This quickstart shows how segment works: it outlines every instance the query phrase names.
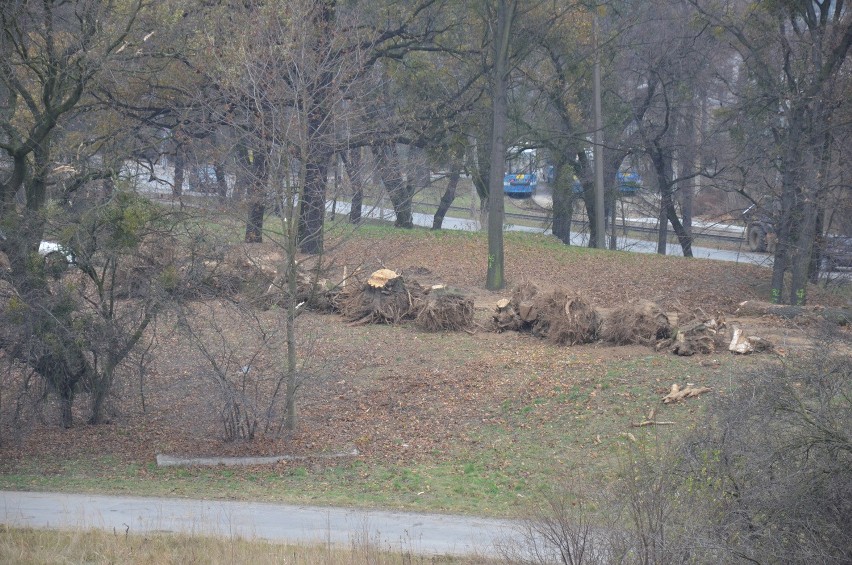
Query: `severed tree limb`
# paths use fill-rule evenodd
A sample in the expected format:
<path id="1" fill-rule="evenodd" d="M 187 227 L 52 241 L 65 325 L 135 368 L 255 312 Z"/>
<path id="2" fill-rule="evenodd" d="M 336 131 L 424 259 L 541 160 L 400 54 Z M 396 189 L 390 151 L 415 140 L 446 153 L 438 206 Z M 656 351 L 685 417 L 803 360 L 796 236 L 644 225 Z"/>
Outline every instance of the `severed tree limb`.
<path id="1" fill-rule="evenodd" d="M 682 389 L 677 384 L 673 384 L 669 393 L 661 400 L 666 404 L 679 401 L 686 398 L 697 397 L 701 394 L 712 391 L 712 389 L 708 387 L 700 387 L 688 386 Z"/>
<path id="2" fill-rule="evenodd" d="M 634 428 L 643 427 L 658 425 L 673 425 L 676 423 L 672 421 L 653 421 L 648 420 L 637 423 L 631 423 L 631 427 L 636 427 Z"/>

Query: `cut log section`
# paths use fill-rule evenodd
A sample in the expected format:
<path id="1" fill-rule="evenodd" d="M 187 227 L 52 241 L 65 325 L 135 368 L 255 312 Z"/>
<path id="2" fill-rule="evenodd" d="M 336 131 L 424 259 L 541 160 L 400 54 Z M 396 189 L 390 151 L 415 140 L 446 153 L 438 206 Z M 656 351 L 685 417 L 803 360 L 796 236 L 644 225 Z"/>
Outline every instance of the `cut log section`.
<path id="1" fill-rule="evenodd" d="M 743 354 L 773 350 L 773 346 L 768 340 L 755 336 L 746 336 L 741 328 L 735 328 L 733 332 L 732 338 L 728 348 L 732 353 Z"/>

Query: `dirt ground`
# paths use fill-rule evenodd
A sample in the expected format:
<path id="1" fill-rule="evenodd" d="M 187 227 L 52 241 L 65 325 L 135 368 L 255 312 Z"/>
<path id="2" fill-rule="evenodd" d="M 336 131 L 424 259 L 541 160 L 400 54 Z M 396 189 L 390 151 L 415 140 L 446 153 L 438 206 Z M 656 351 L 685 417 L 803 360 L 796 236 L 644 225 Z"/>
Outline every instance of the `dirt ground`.
<path id="1" fill-rule="evenodd" d="M 58 410 L 52 402 L 34 403 L 38 390 L 14 398 L 8 386 L 0 404 L 0 460 L 8 462 L 32 456 L 72 458 L 90 453 L 111 454 L 119 461 L 151 462 L 157 453 L 176 455 L 310 455 L 358 449 L 364 458 L 387 462 L 403 462 L 439 452 L 466 440 L 471 427 L 502 418 L 494 408 L 520 397 L 547 393 L 547 376 L 572 363 L 593 371 L 596 367 L 652 357 L 663 363 L 670 354 L 639 346 L 612 347 L 601 343 L 563 348 L 517 332 L 492 333 L 486 324 L 497 300 L 508 296 L 513 285 L 529 280 L 545 290 L 561 286 L 577 291 L 602 311 L 641 297 L 658 303 L 666 312 L 686 314 L 700 308 L 712 315 L 719 314 L 774 342 L 781 355 L 807 344 L 816 327 L 812 321 L 771 316 L 737 317 L 739 302 L 764 298 L 770 271 L 756 266 L 629 253 L 606 253 L 582 249 L 568 251 L 544 237 L 508 236 L 506 244 L 506 291 L 490 292 L 483 289 L 487 259 L 484 238 L 464 234 L 392 232 L 381 239 L 353 237 L 338 245 L 330 244 L 326 258 L 332 265 L 329 275 L 358 272 L 366 274 L 383 266 L 423 285 L 444 284 L 464 291 L 475 299 L 477 325 L 471 332 L 425 333 L 408 324 L 397 326 L 349 326 L 336 314 L 307 313 L 299 318 L 298 334 L 304 361 L 298 404 L 301 421 L 295 434 L 260 433 L 253 442 L 223 442 L 219 400 L 209 365 L 165 316 L 157 326 L 157 344 L 144 375 L 130 367 L 115 387 L 108 425 L 85 426 L 86 396 L 82 393 L 75 402 L 75 427 L 65 430 L 58 426 Z M 208 315 L 215 314 L 228 337 L 247 341 L 232 361 L 237 367 L 251 356 L 250 334 L 244 331 L 244 321 L 225 300 L 210 300 L 198 306 Z M 844 307 L 846 298 L 814 287 L 809 296 L 812 306 Z M 275 372 L 277 359 L 253 359 L 254 365 Z M 543 376 L 532 386 L 521 377 L 532 373 Z M 258 315 L 274 325 L 275 310 Z M 695 363 L 717 363 L 710 356 Z M 17 420 L 13 419 L 16 403 L 20 407 Z"/>

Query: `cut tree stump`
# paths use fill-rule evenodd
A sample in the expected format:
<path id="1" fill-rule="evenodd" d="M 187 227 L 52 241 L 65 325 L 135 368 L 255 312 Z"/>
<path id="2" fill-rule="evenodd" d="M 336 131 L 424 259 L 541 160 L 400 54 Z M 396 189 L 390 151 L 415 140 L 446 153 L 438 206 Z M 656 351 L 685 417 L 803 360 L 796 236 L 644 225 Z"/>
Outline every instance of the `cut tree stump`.
<path id="1" fill-rule="evenodd" d="M 368 280 L 366 284 L 373 288 L 379 289 L 388 287 L 390 283 L 400 277 L 400 275 L 394 271 L 389 269 L 380 269 L 371 274 L 370 278 Z"/>
<path id="2" fill-rule="evenodd" d="M 361 325 L 370 323 L 395 324 L 406 319 L 415 318 L 418 312 L 417 305 L 420 297 L 423 293 L 422 288 L 414 282 L 408 285 L 398 273 L 389 269 L 380 269 L 372 274 L 362 288 L 356 290 L 348 289 L 347 296 L 340 309 L 343 316 L 351 325 Z"/>
<path id="3" fill-rule="evenodd" d="M 720 322 L 714 319 L 694 323 L 679 329 L 671 347 L 671 352 L 681 356 L 690 356 L 696 354 L 711 354 L 722 348 L 727 344 L 726 329 L 724 322 Z"/>

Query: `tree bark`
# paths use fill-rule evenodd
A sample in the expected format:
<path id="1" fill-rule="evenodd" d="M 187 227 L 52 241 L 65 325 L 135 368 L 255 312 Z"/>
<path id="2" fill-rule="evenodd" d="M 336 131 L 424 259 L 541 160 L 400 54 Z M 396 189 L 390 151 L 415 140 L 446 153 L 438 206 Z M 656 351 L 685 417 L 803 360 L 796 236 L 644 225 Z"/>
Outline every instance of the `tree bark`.
<path id="1" fill-rule="evenodd" d="M 363 148 L 354 148 L 341 154 L 350 182 L 352 190 L 352 196 L 349 217 L 349 222 L 353 224 L 357 224 L 361 222 L 363 199 L 363 177 L 361 169 L 362 165 L 361 152 Z"/>
<path id="2" fill-rule="evenodd" d="M 442 196 L 435 214 L 433 218 L 432 230 L 442 229 L 442 223 L 446 214 L 455 198 L 461 171 L 461 163 L 458 159 L 452 162 L 450 172 L 447 183 L 447 187 Z"/>
<path id="3" fill-rule="evenodd" d="M 573 190 L 574 184 L 574 168 L 568 163 L 564 155 L 560 152 L 557 156 L 554 166 L 556 170 L 554 182 L 552 189 L 552 212 L 553 224 L 552 229 L 554 236 L 567 245 L 571 245 L 571 233 L 574 198 Z"/>
<path id="4" fill-rule="evenodd" d="M 376 148 L 374 152 L 378 171 L 393 206 L 396 217 L 394 227 L 409 229 L 413 228 L 412 200 L 414 191 L 413 186 L 403 179 L 399 155 L 396 145 L 392 143 L 387 143 Z"/>
<path id="5" fill-rule="evenodd" d="M 488 249 L 486 283 L 486 288 L 490 290 L 499 290 L 505 287 L 504 264 L 504 240 L 503 236 L 504 210 L 503 174 L 505 164 L 509 77 L 511 68 L 509 60 L 512 30 L 517 4 L 516 0 L 498 0 L 497 5 L 496 32 L 493 36 L 492 105 L 492 126 L 490 150 L 490 167 L 488 189 Z"/>

